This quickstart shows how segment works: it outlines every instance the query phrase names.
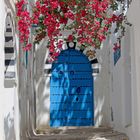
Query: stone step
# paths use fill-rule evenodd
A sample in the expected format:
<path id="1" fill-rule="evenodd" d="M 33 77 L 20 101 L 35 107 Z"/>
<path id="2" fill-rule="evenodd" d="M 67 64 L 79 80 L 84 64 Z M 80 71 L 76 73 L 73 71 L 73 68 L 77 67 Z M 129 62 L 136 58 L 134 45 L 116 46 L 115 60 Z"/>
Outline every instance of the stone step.
<path id="1" fill-rule="evenodd" d="M 112 128 L 98 127 L 100 128 L 90 127 L 84 128 L 86 127 L 82 128 L 67 128 L 51 129 L 46 130 L 44 129 L 40 130 L 42 129 L 36 131 L 36 136 L 34 136 L 30 137 L 30 140 L 129 140 L 127 136 L 123 133 L 122 133 L 115 131 L 114 132 Z"/>

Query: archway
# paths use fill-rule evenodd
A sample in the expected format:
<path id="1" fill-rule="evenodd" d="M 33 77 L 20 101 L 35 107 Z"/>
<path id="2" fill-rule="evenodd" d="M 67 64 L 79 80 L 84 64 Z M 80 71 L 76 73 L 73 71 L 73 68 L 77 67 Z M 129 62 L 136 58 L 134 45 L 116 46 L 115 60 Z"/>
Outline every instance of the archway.
<path id="1" fill-rule="evenodd" d="M 93 93 L 93 82 L 92 69 L 91 64 L 87 57 L 81 52 L 73 48 L 69 48 L 66 50 L 62 51 L 58 57 L 57 61 L 54 62 L 52 66 L 52 74 L 50 84 L 50 127 L 69 126 L 92 126 L 94 123 L 94 114 Z"/>
<path id="2" fill-rule="evenodd" d="M 8 13 L 6 18 L 5 33 L 5 44 L 4 48 L 5 60 L 5 68 L 4 75 L 5 79 L 4 80 L 4 84 L 5 88 L 10 88 L 14 87 L 15 83 L 16 74 L 15 65 L 16 58 L 15 51 L 14 35 L 13 22 L 11 16 L 11 15 L 12 14 Z"/>

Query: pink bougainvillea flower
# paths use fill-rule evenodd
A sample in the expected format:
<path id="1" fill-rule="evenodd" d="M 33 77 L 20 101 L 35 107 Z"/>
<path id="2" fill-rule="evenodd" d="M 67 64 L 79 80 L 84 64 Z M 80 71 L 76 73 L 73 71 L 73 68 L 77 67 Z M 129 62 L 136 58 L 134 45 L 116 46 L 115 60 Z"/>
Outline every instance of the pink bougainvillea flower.
<path id="1" fill-rule="evenodd" d="M 36 25 L 33 27 L 37 27 L 35 31 L 35 43 L 39 43 L 46 35 L 49 43 L 48 47 L 50 51 L 50 61 L 54 61 L 59 53 L 61 52 L 63 43 L 62 41 L 58 41 L 57 45 L 55 47 L 54 44 L 56 41 L 57 43 L 56 38 L 58 39 L 61 35 L 59 34 L 66 30 L 70 30 L 72 31 L 71 35 L 68 36 L 64 38 L 66 40 L 70 42 L 71 42 L 77 39 L 78 43 L 85 47 L 91 46 L 96 47 L 94 48 L 99 47 L 103 40 L 105 40 L 112 23 L 117 22 L 121 23 L 124 19 L 124 15 L 122 13 L 118 16 L 114 14 L 112 15 L 109 14 L 109 8 L 111 8 L 111 4 L 110 0 L 54 0 L 37 0 L 33 6 L 32 16 L 29 12 L 26 7 L 27 3 L 27 0 L 19 0 L 16 4 L 18 20 L 18 26 L 20 41 L 22 43 L 24 43 L 24 49 L 26 50 L 30 50 L 29 39 L 31 34 L 30 29 L 32 25 Z"/>
<path id="2" fill-rule="evenodd" d="M 118 49 L 122 48 L 120 47 L 122 46 L 118 45 L 118 43 L 115 43 L 113 49 L 115 51 Z"/>
<path id="3" fill-rule="evenodd" d="M 28 51 L 31 50 L 32 44 L 30 44 L 32 43 L 28 44 L 24 47 L 23 48 L 24 51 Z"/>
<path id="4" fill-rule="evenodd" d="M 83 10 L 81 12 L 82 17 L 85 17 L 87 13 L 85 12 L 87 11 Z"/>
<path id="5" fill-rule="evenodd" d="M 57 46 L 59 49 L 62 49 L 62 46 L 64 42 L 62 41 L 64 40 L 59 40 Z"/>
<path id="6" fill-rule="evenodd" d="M 31 19 L 30 16 L 29 12 L 28 12 L 26 7 L 25 7 L 27 3 L 27 1 L 25 0 L 21 0 L 16 3 L 17 11 L 17 15 L 19 18 L 18 22 L 18 26 L 20 41 L 21 43 L 25 43 L 24 44 L 23 50 L 30 50 L 32 45 L 28 42 L 30 34 Z"/>
<path id="7" fill-rule="evenodd" d="M 114 13 L 111 19 L 112 22 L 116 22 L 118 18 L 118 15 L 117 17 Z"/>
<path id="8" fill-rule="evenodd" d="M 74 36 L 73 35 L 69 35 L 68 37 L 68 41 L 71 42 L 73 42 L 74 38 Z"/>
<path id="9" fill-rule="evenodd" d="M 68 19 L 64 17 L 60 17 L 60 24 L 67 24 L 68 20 Z"/>
<path id="10" fill-rule="evenodd" d="M 68 19 L 74 20 L 74 14 L 70 11 L 69 11 L 63 15 L 65 15 L 65 18 L 70 18 Z"/>
<path id="11" fill-rule="evenodd" d="M 53 10 L 57 8 L 58 8 L 59 4 L 57 0 L 53 1 L 52 2 L 51 0 L 50 5 Z"/>

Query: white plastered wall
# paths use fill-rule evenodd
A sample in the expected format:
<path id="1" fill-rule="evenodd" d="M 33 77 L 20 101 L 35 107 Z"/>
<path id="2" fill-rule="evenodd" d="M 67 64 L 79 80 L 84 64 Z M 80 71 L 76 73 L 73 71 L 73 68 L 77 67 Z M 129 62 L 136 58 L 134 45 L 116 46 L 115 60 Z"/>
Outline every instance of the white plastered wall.
<path id="1" fill-rule="evenodd" d="M 133 0 L 128 11 L 127 16 L 130 23 L 132 23 L 132 27 L 127 27 L 126 30 L 126 35 L 122 40 L 121 51 L 122 55 L 115 67 L 113 64 L 113 51 L 111 47 L 111 52 L 112 52 L 110 57 L 111 63 L 110 67 L 111 71 L 111 78 L 110 76 L 111 82 L 111 86 L 112 88 L 110 92 L 111 94 L 111 105 L 113 109 L 113 119 L 112 126 L 117 130 L 125 133 L 129 136 L 130 140 L 139 140 L 140 136 L 140 49 L 139 45 L 140 39 L 140 20 L 139 16 L 140 8 L 140 1 L 138 0 Z"/>
<path id="2" fill-rule="evenodd" d="M 7 13 L 11 13 L 12 17 L 16 13 L 12 13 L 15 11 L 14 6 L 14 1 L 8 1 L 0 0 L 0 38 L 0 76 L 0 140 L 19 140 L 19 120 L 18 103 L 18 95 L 17 88 L 5 88 L 4 85 L 4 68 L 5 70 L 4 61 L 5 63 L 4 56 L 4 50 L 5 40 L 4 36 L 6 19 Z M 14 20 L 16 18 L 13 18 L 13 22 Z M 17 85 L 19 84 L 17 83 L 16 83 Z"/>

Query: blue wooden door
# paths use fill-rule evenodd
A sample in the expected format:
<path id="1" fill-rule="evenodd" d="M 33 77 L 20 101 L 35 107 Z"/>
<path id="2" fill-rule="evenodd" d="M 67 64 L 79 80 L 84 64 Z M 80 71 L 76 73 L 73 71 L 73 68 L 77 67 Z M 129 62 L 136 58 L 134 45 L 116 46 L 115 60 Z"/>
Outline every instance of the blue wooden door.
<path id="1" fill-rule="evenodd" d="M 53 63 L 52 70 L 52 75 L 50 85 L 50 127 L 69 126 L 89 126 L 93 125 L 94 121 L 93 100 L 93 81 L 92 70 L 91 65 L 87 57 L 79 51 L 74 49 L 68 49 L 64 51 L 62 51 L 57 60 Z"/>

